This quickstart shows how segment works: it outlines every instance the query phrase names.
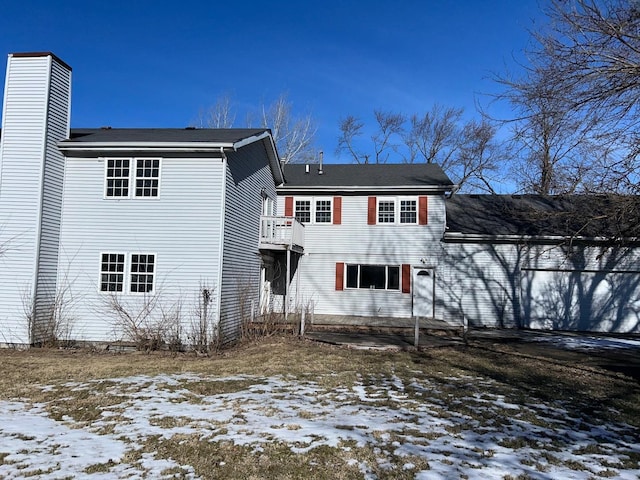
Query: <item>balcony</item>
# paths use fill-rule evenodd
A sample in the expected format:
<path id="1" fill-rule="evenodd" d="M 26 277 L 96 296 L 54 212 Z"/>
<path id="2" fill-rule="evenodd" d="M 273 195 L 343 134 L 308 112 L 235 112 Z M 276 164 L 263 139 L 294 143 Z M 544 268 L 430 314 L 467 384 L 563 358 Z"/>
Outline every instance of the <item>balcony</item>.
<path id="1" fill-rule="evenodd" d="M 293 217 L 277 216 L 261 216 L 260 231 L 259 249 L 264 250 L 291 250 L 302 254 L 304 249 L 305 233 L 304 225 Z"/>

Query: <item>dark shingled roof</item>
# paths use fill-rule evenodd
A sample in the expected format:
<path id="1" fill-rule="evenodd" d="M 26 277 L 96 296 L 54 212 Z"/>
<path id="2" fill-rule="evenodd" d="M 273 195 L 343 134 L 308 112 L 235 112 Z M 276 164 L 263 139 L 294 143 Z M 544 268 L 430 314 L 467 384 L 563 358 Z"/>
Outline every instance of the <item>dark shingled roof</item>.
<path id="1" fill-rule="evenodd" d="M 244 139 L 261 134 L 267 130 L 263 128 L 259 129 L 204 129 L 186 128 L 182 129 L 174 128 L 102 128 L 98 129 L 71 129 L 70 138 L 66 143 L 74 143 L 133 142 L 145 143 L 150 142 L 202 142 L 225 143 L 235 143 Z"/>
<path id="2" fill-rule="evenodd" d="M 640 236 L 640 198 L 635 196 L 603 195 L 577 195 L 555 196 L 525 195 L 461 195 L 454 195 L 446 201 L 447 233 L 491 235 L 541 236 L 627 238 Z"/>
<path id="3" fill-rule="evenodd" d="M 392 187 L 396 186 L 419 187 L 433 186 L 447 188 L 453 187 L 453 183 L 439 166 L 434 164 L 323 164 L 323 175 L 318 174 L 319 164 L 309 164 L 309 173 L 306 173 L 306 165 L 300 164 L 287 164 L 284 168 L 286 186 L 295 188 L 334 187 Z"/>

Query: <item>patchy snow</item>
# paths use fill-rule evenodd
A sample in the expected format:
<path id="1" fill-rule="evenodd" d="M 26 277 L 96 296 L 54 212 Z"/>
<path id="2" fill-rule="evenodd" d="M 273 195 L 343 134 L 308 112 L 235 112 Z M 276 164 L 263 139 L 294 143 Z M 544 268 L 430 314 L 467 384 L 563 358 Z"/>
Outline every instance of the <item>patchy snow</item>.
<path id="1" fill-rule="evenodd" d="M 640 338 L 634 337 L 629 338 L 600 336 L 580 335 L 541 334 L 536 336 L 526 337 L 530 340 L 543 343 L 551 343 L 563 348 L 584 350 L 595 349 L 640 349 Z"/>
<path id="2" fill-rule="evenodd" d="M 624 463 L 627 454 L 640 455 L 638 433 L 631 425 L 590 421 L 561 402 L 517 404 L 506 395 L 491 394 L 492 379 L 450 376 L 445 383 L 436 383 L 420 377 L 406 382 L 397 376 L 360 378 L 353 388 L 330 389 L 314 382 L 282 377 L 263 378 L 243 376 L 220 378 L 185 375 L 142 376 L 42 387 L 51 394 L 63 388 L 66 396 L 70 390 L 81 396 L 101 395 L 118 397 L 119 402 L 103 409 L 99 420 L 86 425 L 67 417 L 54 421 L 57 403 L 32 405 L 24 402 L 0 402 L 0 478 L 13 479 L 35 474 L 39 479 L 81 478 L 173 478 L 178 468 L 185 478 L 197 478 L 192 467 L 147 453 L 134 455 L 150 437 L 172 438 L 177 435 L 196 435 L 204 442 L 231 441 L 259 452 L 272 441 L 287 443 L 292 452 L 303 453 L 324 445 L 341 449 L 348 465 L 357 466 L 364 478 L 376 478 L 375 471 L 411 471 L 419 478 L 501 479 L 507 475 L 528 475 L 532 478 L 588 479 L 603 472 L 621 479 L 639 478 L 640 465 Z M 236 391 L 207 395 L 197 393 L 200 382 L 223 386 L 227 381 L 238 384 Z M 358 447 L 369 447 L 374 455 L 375 466 L 357 456 Z"/>

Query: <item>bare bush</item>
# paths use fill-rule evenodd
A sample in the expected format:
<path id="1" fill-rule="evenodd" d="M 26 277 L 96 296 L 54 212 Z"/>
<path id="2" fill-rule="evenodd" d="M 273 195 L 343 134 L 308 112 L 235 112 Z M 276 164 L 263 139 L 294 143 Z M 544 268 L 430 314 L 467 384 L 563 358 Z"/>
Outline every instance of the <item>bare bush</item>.
<path id="1" fill-rule="evenodd" d="M 205 282 L 201 282 L 198 292 L 193 313 L 190 330 L 187 336 L 191 347 L 196 353 L 203 354 L 208 354 L 219 349 L 220 345 L 220 332 L 215 317 L 214 303 L 215 297 L 215 288 L 211 287 Z"/>

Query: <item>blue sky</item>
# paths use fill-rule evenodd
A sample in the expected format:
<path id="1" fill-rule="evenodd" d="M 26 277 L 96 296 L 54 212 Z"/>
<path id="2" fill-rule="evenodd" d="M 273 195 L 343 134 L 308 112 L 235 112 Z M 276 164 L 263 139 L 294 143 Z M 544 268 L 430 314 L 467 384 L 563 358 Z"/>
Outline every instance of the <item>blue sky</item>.
<path id="1" fill-rule="evenodd" d="M 0 18 L 0 76 L 5 77 L 7 53 L 50 50 L 73 67 L 72 127 L 183 127 L 193 123 L 201 109 L 212 105 L 221 94 L 231 95 L 239 112 L 239 126 L 246 112 L 286 92 L 296 111 L 313 115 L 318 125 L 317 143 L 328 161 L 340 161 L 334 156 L 340 119 L 352 113 L 372 125 L 374 109 L 422 114 L 436 102 L 448 106 L 463 107 L 472 116 L 475 101 L 489 102 L 482 94 L 497 90 L 490 74 L 515 67 L 513 57 L 520 57 L 529 40 L 528 31 L 540 17 L 540 3 L 535 0 L 449 0 L 340 2 L 333 0 L 312 3 L 287 1 L 256 2 L 204 1 L 160 2 L 156 0 L 27 0 L 3 2 Z"/>

